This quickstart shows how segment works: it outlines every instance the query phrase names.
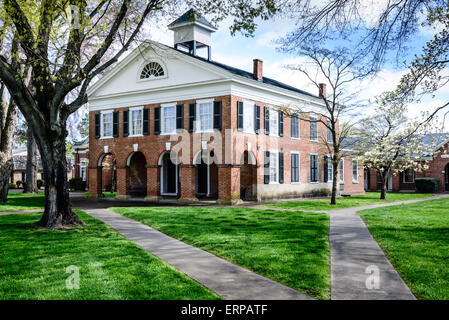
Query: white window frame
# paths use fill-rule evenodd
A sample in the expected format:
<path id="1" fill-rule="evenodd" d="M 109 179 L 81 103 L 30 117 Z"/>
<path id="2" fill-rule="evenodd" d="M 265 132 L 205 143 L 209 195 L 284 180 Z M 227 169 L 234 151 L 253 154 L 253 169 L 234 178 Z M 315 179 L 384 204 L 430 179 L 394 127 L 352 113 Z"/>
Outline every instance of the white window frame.
<path id="1" fill-rule="evenodd" d="M 86 159 L 82 158 L 84 159 L 80 159 L 80 179 L 81 177 L 83 181 L 86 181 L 87 179 L 87 163 Z"/>
<path id="2" fill-rule="evenodd" d="M 255 113 L 255 103 L 244 99 L 243 104 L 243 130 L 241 130 L 245 133 L 255 134 L 255 121 L 254 117 Z M 250 117 L 251 125 L 251 127 L 246 127 L 245 124 L 247 119 L 245 115 L 246 115 L 246 111 Z"/>
<path id="3" fill-rule="evenodd" d="M 291 184 L 299 184 L 301 180 L 300 175 L 301 170 L 300 159 L 300 152 L 298 151 L 291 151 L 290 154 L 290 180 Z M 298 157 L 298 181 L 293 182 L 292 179 L 292 155 L 296 155 L 297 153 Z"/>
<path id="4" fill-rule="evenodd" d="M 301 133 L 300 130 L 301 125 L 300 124 L 300 116 L 299 115 L 295 116 L 292 116 L 290 120 L 290 124 L 292 127 L 292 119 L 295 118 L 297 119 L 298 136 L 299 137 L 295 137 L 291 136 L 291 139 L 300 140 Z M 290 130 L 290 136 L 291 134 L 291 128 Z"/>
<path id="5" fill-rule="evenodd" d="M 415 183 L 415 171 L 411 168 L 404 170 L 402 176 L 402 182 L 405 183 Z M 411 182 L 409 182 L 405 181 L 405 171 L 407 170 L 412 170 L 412 177 L 413 177 Z"/>
<path id="6" fill-rule="evenodd" d="M 270 154 L 270 158 L 269 175 L 269 184 L 279 184 L 279 151 L 277 150 L 269 150 Z M 276 171 L 276 181 L 272 181 L 272 177 L 271 173 L 272 167 L 272 155 L 276 154 L 276 168 L 275 166 Z"/>
<path id="7" fill-rule="evenodd" d="M 143 136 L 143 106 L 139 106 L 141 107 L 137 107 L 129 108 L 128 120 L 129 126 L 129 136 L 127 137 L 136 137 Z M 133 134 L 134 128 L 133 115 L 133 111 L 139 111 L 141 112 L 142 120 L 141 133 L 139 134 Z"/>
<path id="8" fill-rule="evenodd" d="M 176 125 L 177 111 L 176 109 L 177 103 L 175 102 L 171 103 L 165 104 L 161 104 L 160 121 L 160 127 L 161 131 L 160 135 L 170 135 L 178 133 L 177 132 Z M 173 131 L 168 132 L 167 130 L 166 132 L 165 112 L 166 109 L 172 107 L 173 107 L 175 116 L 174 117 L 174 127 Z"/>
<path id="9" fill-rule="evenodd" d="M 318 184 L 320 182 L 320 178 L 319 173 L 320 172 L 319 165 L 319 157 L 318 153 L 313 152 L 309 154 L 309 162 L 310 160 L 310 156 L 315 155 L 317 160 L 317 167 L 316 165 L 317 171 L 317 181 L 311 181 L 311 177 L 310 175 L 309 183 L 314 184 Z M 311 170 L 311 162 L 309 165 L 309 174 Z"/>
<path id="10" fill-rule="evenodd" d="M 318 140 L 318 116 L 314 115 L 310 115 L 309 118 L 309 136 L 310 134 L 309 140 L 315 142 L 319 141 Z M 310 136 L 311 130 L 311 128 L 313 122 L 316 126 L 316 138 L 314 139 L 313 140 L 311 134 Z M 316 120 L 311 120 L 314 119 Z"/>
<path id="11" fill-rule="evenodd" d="M 333 143 L 332 130 L 327 127 L 331 125 L 331 120 L 327 119 L 326 134 L 326 141 L 329 143 Z"/>
<path id="12" fill-rule="evenodd" d="M 353 183 L 358 183 L 358 160 L 353 159 L 352 162 L 352 179 Z M 356 163 L 356 179 L 354 179 L 354 163 Z"/>
<path id="13" fill-rule="evenodd" d="M 333 182 L 333 168 L 331 155 L 327 154 L 327 172 L 325 173 L 327 176 L 327 182 Z M 329 175 L 329 170 L 331 174 Z"/>
<path id="14" fill-rule="evenodd" d="M 270 134 L 268 135 L 272 136 L 279 137 L 279 111 L 273 108 L 269 108 L 269 124 Z M 274 127 L 272 122 L 273 119 L 277 120 L 276 121 L 276 125 Z M 275 134 L 273 128 L 273 127 L 275 128 L 276 132 Z"/>
<path id="15" fill-rule="evenodd" d="M 339 162 L 339 181 L 340 183 L 344 183 L 344 158 L 341 158 Z M 342 163 L 342 166 L 340 166 L 340 163 Z"/>
<path id="16" fill-rule="evenodd" d="M 106 139 L 113 138 L 113 133 L 114 127 L 113 129 L 114 123 L 113 114 L 114 110 L 108 110 L 106 111 L 101 111 L 100 116 L 100 138 L 102 139 Z M 104 133 L 104 116 L 110 114 L 111 114 L 111 135 L 105 136 Z"/>
<path id="17" fill-rule="evenodd" d="M 196 103 L 196 119 L 194 127 L 195 127 L 195 132 L 201 133 L 208 132 L 213 132 L 214 130 L 214 124 L 213 126 L 214 120 L 214 99 L 208 99 L 206 100 L 197 100 Z M 211 120 L 212 128 L 204 130 L 201 130 L 200 104 L 205 104 L 210 102 L 211 106 Z"/>

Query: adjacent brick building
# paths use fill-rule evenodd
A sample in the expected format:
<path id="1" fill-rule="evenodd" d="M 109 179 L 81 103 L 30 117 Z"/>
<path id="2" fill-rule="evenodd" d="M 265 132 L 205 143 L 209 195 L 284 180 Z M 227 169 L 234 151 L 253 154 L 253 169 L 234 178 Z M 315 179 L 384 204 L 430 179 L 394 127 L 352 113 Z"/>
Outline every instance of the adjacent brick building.
<path id="1" fill-rule="evenodd" d="M 190 11 L 168 26 L 174 32 L 175 48 L 147 40 L 114 67 L 111 71 L 89 89 L 89 187 L 91 195 L 100 195 L 104 188 L 104 162 L 113 158 L 117 184 L 117 197 L 144 196 L 147 200 L 174 199 L 187 202 L 202 199 L 215 199 L 223 203 L 233 203 L 242 199 L 255 200 L 322 195 L 330 193 L 332 172 L 325 146 L 318 142 L 320 137 L 327 135 L 327 130 L 314 115 L 323 109 L 323 103 L 320 97 L 263 76 L 263 62 L 255 58 L 253 73 L 211 61 L 210 35 L 216 29 L 206 20 Z M 362 165 L 348 158 L 342 161 L 343 175 L 339 180 L 340 192 L 349 194 L 364 193 Z M 301 114 L 301 118 L 314 120 L 310 122 L 284 115 L 279 108 L 292 105 L 299 106 L 307 105 L 311 113 Z M 205 57 L 199 56 L 202 49 L 207 52 Z"/>
<path id="2" fill-rule="evenodd" d="M 449 191 L 449 134 L 445 133 L 443 134 L 429 134 L 422 137 L 428 145 L 436 144 L 436 154 L 433 156 L 426 157 L 428 168 L 427 170 L 420 172 L 415 172 L 411 169 L 409 169 L 396 175 L 389 174 L 387 186 L 388 191 L 395 191 L 412 192 L 416 191 L 415 178 L 422 178 L 426 177 L 431 178 L 436 178 L 440 179 L 439 192 Z M 380 178 L 375 170 L 371 169 L 365 169 L 364 175 L 365 187 L 366 191 L 373 191 L 380 190 Z"/>

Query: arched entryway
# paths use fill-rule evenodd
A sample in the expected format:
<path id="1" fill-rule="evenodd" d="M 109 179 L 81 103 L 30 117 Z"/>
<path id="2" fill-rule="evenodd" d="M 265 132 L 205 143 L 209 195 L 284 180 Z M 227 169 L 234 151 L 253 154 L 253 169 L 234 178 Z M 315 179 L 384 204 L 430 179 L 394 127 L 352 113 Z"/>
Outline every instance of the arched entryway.
<path id="1" fill-rule="evenodd" d="M 141 152 L 138 151 L 131 153 L 127 160 L 128 172 L 129 194 L 134 197 L 145 197 L 147 192 L 147 181 L 146 158 Z"/>
<path id="2" fill-rule="evenodd" d="M 194 160 L 194 164 L 196 167 L 196 197 L 199 199 L 218 199 L 218 169 L 215 158 L 214 151 L 208 150 L 202 150 L 195 155 Z"/>
<path id="3" fill-rule="evenodd" d="M 257 195 L 256 189 L 257 181 L 257 167 L 256 158 L 251 151 L 245 151 L 242 155 L 241 161 L 240 174 L 240 196 L 242 200 L 255 200 Z"/>
<path id="4" fill-rule="evenodd" d="M 445 191 L 449 191 L 449 163 L 447 164 L 446 165 L 444 170 L 445 172 Z"/>
<path id="5" fill-rule="evenodd" d="M 173 197 L 173 196 L 177 197 L 179 194 L 179 157 L 175 152 L 171 151 L 165 151 L 160 157 L 158 163 L 160 167 L 160 188 L 161 188 L 160 192 L 162 196 L 168 196 Z"/>
<path id="6" fill-rule="evenodd" d="M 105 153 L 101 155 L 98 161 L 98 168 L 101 168 L 101 179 L 99 179 L 101 185 L 99 189 L 102 192 L 112 192 L 110 193 L 116 192 L 117 188 L 117 170 L 116 161 L 112 153 Z"/>

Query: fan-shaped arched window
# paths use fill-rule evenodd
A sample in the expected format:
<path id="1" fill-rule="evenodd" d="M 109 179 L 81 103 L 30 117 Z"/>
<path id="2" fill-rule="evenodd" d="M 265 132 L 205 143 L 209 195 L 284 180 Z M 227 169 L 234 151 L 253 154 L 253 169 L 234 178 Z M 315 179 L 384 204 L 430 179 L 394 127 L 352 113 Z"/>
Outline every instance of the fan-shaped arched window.
<path id="1" fill-rule="evenodd" d="M 142 70 L 140 77 L 140 79 L 145 79 L 161 77 L 165 75 L 164 69 L 162 67 L 159 63 L 155 62 L 151 62 L 147 64 L 146 64 Z"/>

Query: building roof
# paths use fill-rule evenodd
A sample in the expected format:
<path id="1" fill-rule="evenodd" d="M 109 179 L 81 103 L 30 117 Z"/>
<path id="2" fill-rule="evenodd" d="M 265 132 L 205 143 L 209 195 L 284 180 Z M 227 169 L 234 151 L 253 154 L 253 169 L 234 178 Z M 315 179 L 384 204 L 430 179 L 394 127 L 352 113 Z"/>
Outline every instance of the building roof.
<path id="1" fill-rule="evenodd" d="M 75 149 L 79 149 L 88 148 L 89 142 L 89 136 L 88 136 L 84 139 L 80 140 L 73 143 L 73 148 Z"/>
<path id="2" fill-rule="evenodd" d="M 214 26 L 206 19 L 196 11 L 194 9 L 190 9 L 174 21 L 168 25 L 169 30 L 170 29 L 176 26 L 186 24 L 190 22 L 192 23 L 196 22 L 214 30 L 219 30 Z"/>
<path id="3" fill-rule="evenodd" d="M 284 89 L 309 96 L 315 98 L 319 98 L 318 96 L 297 88 L 278 81 L 267 77 L 263 77 L 261 82 L 253 78 L 253 73 L 240 69 L 221 63 L 211 60 L 209 60 L 199 56 L 194 56 L 186 52 L 179 49 L 175 49 L 169 46 L 163 45 L 166 47 L 176 51 L 184 54 L 188 56 L 210 64 L 223 69 L 232 73 L 252 80 L 256 83 L 263 83 L 267 84 Z"/>
<path id="4" fill-rule="evenodd" d="M 24 171 L 26 170 L 27 156 L 25 155 L 13 155 L 12 160 L 13 158 L 13 171 Z M 71 157 L 67 157 L 67 170 L 71 171 L 73 168 L 72 161 Z M 42 171 L 43 170 L 41 161 L 40 156 L 37 157 L 38 165 L 38 171 Z"/>

